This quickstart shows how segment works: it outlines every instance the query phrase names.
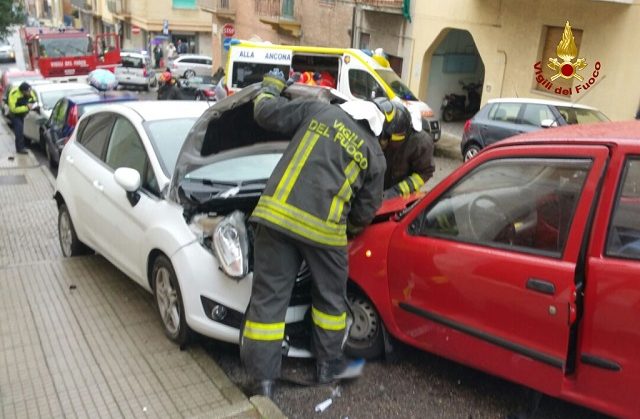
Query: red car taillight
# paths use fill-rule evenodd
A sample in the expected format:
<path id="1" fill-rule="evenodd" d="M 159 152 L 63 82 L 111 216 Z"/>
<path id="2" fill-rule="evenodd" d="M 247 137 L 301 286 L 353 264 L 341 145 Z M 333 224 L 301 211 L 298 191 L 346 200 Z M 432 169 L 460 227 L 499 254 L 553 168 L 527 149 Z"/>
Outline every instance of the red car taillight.
<path id="1" fill-rule="evenodd" d="M 471 123 L 471 119 L 470 119 L 465 122 L 463 130 L 465 134 L 466 133 L 470 130 Z"/>
<path id="2" fill-rule="evenodd" d="M 78 121 L 78 112 L 77 105 L 74 105 L 69 112 L 67 122 L 70 127 L 75 127 Z"/>
<path id="3" fill-rule="evenodd" d="M 147 71 L 147 67 L 145 65 L 143 68 L 143 77 L 147 77 L 148 73 Z"/>
<path id="4" fill-rule="evenodd" d="M 213 90 L 209 89 L 203 89 L 204 96 L 211 97 L 215 96 L 215 92 Z"/>

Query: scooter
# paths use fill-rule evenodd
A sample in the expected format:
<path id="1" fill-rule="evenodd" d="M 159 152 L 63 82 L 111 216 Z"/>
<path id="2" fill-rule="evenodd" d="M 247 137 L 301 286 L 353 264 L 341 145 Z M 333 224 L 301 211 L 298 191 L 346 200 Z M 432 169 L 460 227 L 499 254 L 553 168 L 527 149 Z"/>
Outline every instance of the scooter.
<path id="1" fill-rule="evenodd" d="M 475 83 L 473 82 L 466 84 L 461 80 L 459 82 L 466 93 L 466 96 L 452 93 L 444 96 L 441 108 L 442 112 L 441 114 L 443 121 L 448 122 L 458 119 L 465 119 L 476 113 L 480 107 L 480 99 L 481 97 L 478 89 L 482 87 L 482 83 Z"/>

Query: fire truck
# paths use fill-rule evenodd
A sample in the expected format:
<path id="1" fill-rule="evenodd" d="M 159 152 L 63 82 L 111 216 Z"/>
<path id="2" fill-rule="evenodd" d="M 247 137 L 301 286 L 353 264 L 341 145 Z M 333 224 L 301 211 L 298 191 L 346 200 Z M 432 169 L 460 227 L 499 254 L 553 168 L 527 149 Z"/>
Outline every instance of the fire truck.
<path id="1" fill-rule="evenodd" d="M 27 68 L 33 70 L 39 70 L 43 77 L 61 81 L 76 81 L 84 77 L 90 72 L 99 67 L 113 71 L 121 61 L 120 54 L 119 37 L 116 33 L 110 33 L 98 34 L 93 37 L 84 31 L 66 28 L 60 29 L 29 27 L 22 27 L 20 33 L 22 43 L 25 50 L 25 59 Z"/>

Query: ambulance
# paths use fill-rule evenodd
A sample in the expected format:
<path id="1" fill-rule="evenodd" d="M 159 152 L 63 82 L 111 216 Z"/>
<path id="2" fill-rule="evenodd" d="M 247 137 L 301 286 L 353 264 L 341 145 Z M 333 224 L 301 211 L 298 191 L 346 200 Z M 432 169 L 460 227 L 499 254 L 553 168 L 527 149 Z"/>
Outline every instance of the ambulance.
<path id="1" fill-rule="evenodd" d="M 392 69 L 382 50 L 371 51 L 347 48 L 333 48 L 302 46 L 276 45 L 263 42 L 253 42 L 233 39 L 230 43 L 226 68 L 225 86 L 228 93 L 232 94 L 245 87 L 262 80 L 264 74 L 277 67 L 281 69 L 285 75 L 295 72 L 301 74 L 303 82 L 334 88 L 350 99 L 369 99 L 384 96 L 392 100 L 400 100 L 414 113 L 419 113 L 422 118 L 423 129 L 430 134 L 434 141 L 439 141 L 441 131 L 439 122 L 428 105 L 417 98 Z"/>

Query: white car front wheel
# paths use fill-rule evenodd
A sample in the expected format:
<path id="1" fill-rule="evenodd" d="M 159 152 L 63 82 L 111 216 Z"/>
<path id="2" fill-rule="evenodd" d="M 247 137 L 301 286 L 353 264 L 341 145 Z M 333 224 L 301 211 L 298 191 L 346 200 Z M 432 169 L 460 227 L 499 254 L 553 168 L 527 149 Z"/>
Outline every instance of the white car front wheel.
<path id="1" fill-rule="evenodd" d="M 162 321 L 164 330 L 167 337 L 177 344 L 182 346 L 188 342 L 190 335 L 190 331 L 186 319 L 181 292 L 174 269 L 169 259 L 166 256 L 162 255 L 157 257 L 154 263 L 152 273 L 152 284 L 158 312 Z"/>

